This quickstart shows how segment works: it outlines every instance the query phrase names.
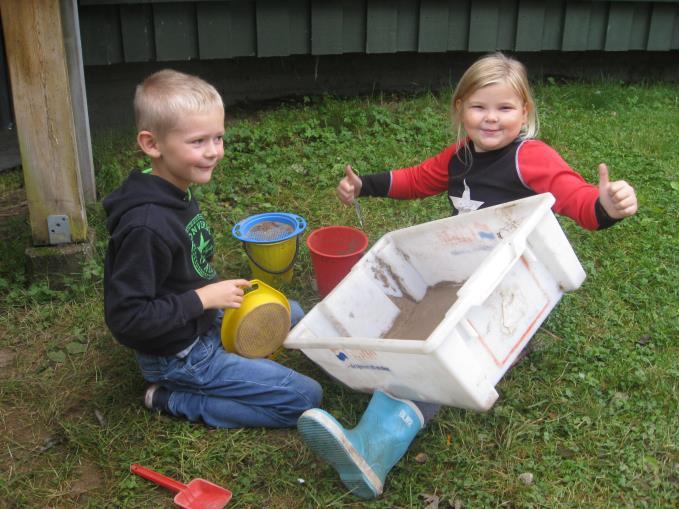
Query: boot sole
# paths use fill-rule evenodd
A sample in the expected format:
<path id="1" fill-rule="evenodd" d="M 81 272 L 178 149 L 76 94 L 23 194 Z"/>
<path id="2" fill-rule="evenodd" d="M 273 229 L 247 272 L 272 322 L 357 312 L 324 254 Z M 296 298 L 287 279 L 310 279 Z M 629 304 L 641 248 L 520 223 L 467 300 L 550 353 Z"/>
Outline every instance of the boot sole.
<path id="1" fill-rule="evenodd" d="M 334 419 L 324 412 L 314 409 L 306 411 L 298 420 L 298 430 L 304 441 L 314 453 L 332 465 L 334 469 L 338 472 L 343 483 L 353 494 L 361 498 L 370 499 L 378 497 L 383 492 L 383 483 L 374 471 L 367 463 L 363 457 L 354 447 L 345 435 L 344 430 Z"/>

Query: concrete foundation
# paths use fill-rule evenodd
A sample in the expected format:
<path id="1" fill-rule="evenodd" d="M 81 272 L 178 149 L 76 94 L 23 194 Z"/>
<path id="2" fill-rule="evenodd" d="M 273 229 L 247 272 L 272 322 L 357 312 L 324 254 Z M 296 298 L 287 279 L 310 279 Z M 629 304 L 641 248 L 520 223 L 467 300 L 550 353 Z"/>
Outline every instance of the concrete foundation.
<path id="1" fill-rule="evenodd" d="M 49 288 L 53 290 L 64 290 L 67 282 L 81 280 L 85 263 L 92 259 L 94 251 L 94 232 L 91 228 L 88 233 L 87 242 L 45 246 L 30 247 L 26 249 L 27 276 L 31 282 L 47 281 Z"/>

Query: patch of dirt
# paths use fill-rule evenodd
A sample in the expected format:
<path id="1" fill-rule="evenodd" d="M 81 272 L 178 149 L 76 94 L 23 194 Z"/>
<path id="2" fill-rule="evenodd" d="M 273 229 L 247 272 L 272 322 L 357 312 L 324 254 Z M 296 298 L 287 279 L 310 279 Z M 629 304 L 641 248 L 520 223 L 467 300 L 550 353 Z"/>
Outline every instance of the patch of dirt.
<path id="1" fill-rule="evenodd" d="M 51 430 L 49 425 L 31 412 L 16 407 L 11 409 L 0 408 L 0 425 L 4 428 L 3 449 L 0 453 L 0 474 L 6 479 L 8 489 L 20 490 L 26 487 L 26 478 L 43 469 L 50 463 L 58 464 L 67 461 L 68 453 L 68 442 L 56 429 Z M 61 492 L 54 507 L 80 507 L 85 505 L 94 492 L 100 493 L 106 486 L 105 475 L 95 463 L 81 460 L 81 464 L 68 473 L 67 478 L 60 481 L 51 477 L 43 477 L 32 486 L 40 493 L 50 492 L 56 489 Z"/>
<path id="2" fill-rule="evenodd" d="M 39 455 L 60 443 L 60 438 L 51 435 L 47 426 L 38 419 L 36 415 L 24 409 L 14 407 L 9 409 L 3 406 L 0 410 L 0 425 L 3 429 L 3 446 L 0 452 L 0 472 L 11 473 L 15 474 L 30 471 L 34 463 L 39 462 Z"/>
<path id="3" fill-rule="evenodd" d="M 7 379 L 12 378 L 15 372 L 14 361 L 16 353 L 12 350 L 7 348 L 2 348 L 0 351 L 0 379 Z"/>
<path id="4" fill-rule="evenodd" d="M 26 214 L 27 210 L 27 203 L 25 191 L 24 189 L 16 189 L 0 193 L 0 220 L 7 217 L 11 217 Z"/>
<path id="5" fill-rule="evenodd" d="M 266 439 L 267 443 L 270 443 L 275 446 L 288 447 L 290 443 L 291 439 L 291 435 L 294 435 L 294 433 L 287 429 L 282 429 L 275 428 L 267 430 Z"/>
<path id="6" fill-rule="evenodd" d="M 79 502 L 84 503 L 87 499 L 87 493 L 94 491 L 105 486 L 105 481 L 103 473 L 98 466 L 90 462 L 84 462 L 71 474 L 74 479 L 71 483 L 70 491 L 72 496 Z"/>

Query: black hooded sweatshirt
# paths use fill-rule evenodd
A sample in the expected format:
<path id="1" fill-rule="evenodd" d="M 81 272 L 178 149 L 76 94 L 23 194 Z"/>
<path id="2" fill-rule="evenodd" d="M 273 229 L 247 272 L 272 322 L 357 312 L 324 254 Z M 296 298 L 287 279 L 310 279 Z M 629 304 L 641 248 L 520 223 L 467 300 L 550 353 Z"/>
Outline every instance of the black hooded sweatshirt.
<path id="1" fill-rule="evenodd" d="M 104 302 L 106 323 L 116 339 L 121 343 L 142 353 L 163 356 L 176 354 L 191 344 L 197 336 L 206 332 L 216 316 L 216 310 L 205 310 L 195 290 L 217 279 L 211 261 L 214 251 L 214 242 L 207 223 L 190 191 L 185 192 L 160 177 L 135 171 L 114 191 L 104 199 L 103 204 L 107 214 L 107 228 L 111 236 L 106 255 L 104 277 Z"/>

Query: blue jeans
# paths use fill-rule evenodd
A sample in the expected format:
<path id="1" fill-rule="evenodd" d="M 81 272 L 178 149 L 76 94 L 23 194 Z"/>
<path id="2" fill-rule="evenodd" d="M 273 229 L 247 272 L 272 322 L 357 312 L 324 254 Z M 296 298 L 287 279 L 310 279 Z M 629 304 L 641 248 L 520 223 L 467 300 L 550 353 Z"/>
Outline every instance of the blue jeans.
<path id="1" fill-rule="evenodd" d="M 220 312 L 210 330 L 204 336 L 199 336 L 193 345 L 179 354 L 170 356 L 157 356 L 135 353 L 143 376 L 148 382 L 157 383 L 171 391 L 168 403 L 170 413 L 194 421 L 201 420 L 210 426 L 224 428 L 261 427 L 294 427 L 300 414 L 307 410 L 319 406 L 322 398 L 322 387 L 314 380 L 268 359 L 250 359 L 225 351 L 220 340 L 221 318 Z M 298 315 L 301 308 L 292 312 Z"/>

